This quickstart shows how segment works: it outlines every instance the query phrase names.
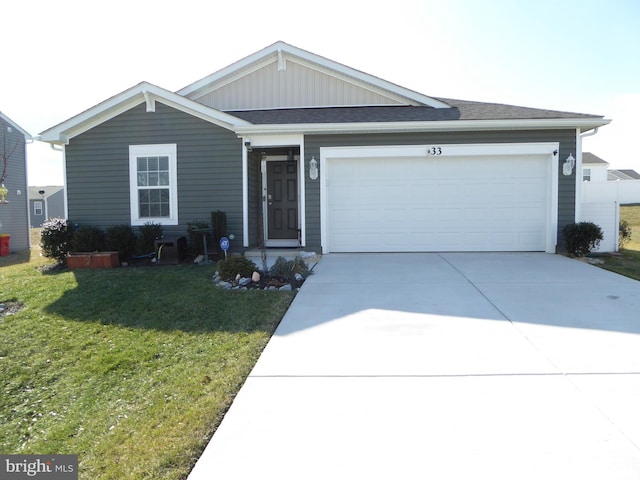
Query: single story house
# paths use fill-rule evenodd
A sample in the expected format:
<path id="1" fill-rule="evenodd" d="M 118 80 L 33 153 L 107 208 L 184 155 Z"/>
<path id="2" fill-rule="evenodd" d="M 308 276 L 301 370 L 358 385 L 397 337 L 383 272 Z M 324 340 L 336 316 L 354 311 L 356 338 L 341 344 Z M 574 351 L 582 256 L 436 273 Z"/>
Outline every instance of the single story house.
<path id="1" fill-rule="evenodd" d="M 64 186 L 30 186 L 28 190 L 29 194 L 30 223 L 32 228 L 38 228 L 47 220 L 53 218 L 65 218 L 64 195 Z"/>
<path id="2" fill-rule="evenodd" d="M 75 223 L 99 225 L 161 223 L 167 233 L 185 233 L 188 222 L 208 218 L 212 210 L 226 211 L 233 250 L 249 249 L 262 243 L 269 247 L 301 247 L 319 252 L 454 251 L 556 251 L 564 225 L 576 221 L 577 193 L 582 182 L 581 134 L 610 123 L 602 116 L 433 97 L 419 93 L 280 41 L 185 87 L 175 93 L 144 81 L 41 133 L 40 140 L 65 147 L 68 218 Z"/>
<path id="3" fill-rule="evenodd" d="M 9 251 L 14 252 L 25 250 L 30 248 L 29 219 L 27 188 L 26 144 L 32 140 L 32 136 L 0 111 L 0 234 L 9 234 Z"/>

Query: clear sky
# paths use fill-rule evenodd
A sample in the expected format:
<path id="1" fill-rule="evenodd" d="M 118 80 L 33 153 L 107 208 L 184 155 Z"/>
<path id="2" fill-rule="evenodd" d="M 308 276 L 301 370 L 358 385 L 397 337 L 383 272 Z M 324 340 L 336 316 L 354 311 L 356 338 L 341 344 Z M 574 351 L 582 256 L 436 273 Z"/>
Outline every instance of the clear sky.
<path id="1" fill-rule="evenodd" d="M 602 115 L 614 121 L 584 141 L 584 148 L 610 162 L 613 168 L 640 168 L 640 153 L 635 141 L 640 125 L 640 0 L 533 0 L 437 0 L 297 1 L 129 0 L 25 0 L 4 2 L 0 8 L 1 51 L 0 88 L 0 110 L 33 136 L 144 80 L 174 91 L 280 40 L 430 96 L 493 102 Z M 34 185 L 62 184 L 62 160 L 47 144 L 29 146 L 29 184 Z"/>

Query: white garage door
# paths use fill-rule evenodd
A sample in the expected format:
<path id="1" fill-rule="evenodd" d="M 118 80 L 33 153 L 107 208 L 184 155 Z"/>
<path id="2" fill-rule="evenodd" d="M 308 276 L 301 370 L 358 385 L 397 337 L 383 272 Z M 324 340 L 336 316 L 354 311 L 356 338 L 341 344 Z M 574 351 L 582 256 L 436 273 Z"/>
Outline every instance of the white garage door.
<path id="1" fill-rule="evenodd" d="M 479 157 L 467 156 L 407 158 L 328 158 L 325 167 L 327 178 L 324 206 L 326 210 L 325 229 L 326 250 L 332 252 L 447 251 L 545 251 L 547 234 L 550 188 L 548 160 L 540 155 L 520 155 L 516 156 Z"/>

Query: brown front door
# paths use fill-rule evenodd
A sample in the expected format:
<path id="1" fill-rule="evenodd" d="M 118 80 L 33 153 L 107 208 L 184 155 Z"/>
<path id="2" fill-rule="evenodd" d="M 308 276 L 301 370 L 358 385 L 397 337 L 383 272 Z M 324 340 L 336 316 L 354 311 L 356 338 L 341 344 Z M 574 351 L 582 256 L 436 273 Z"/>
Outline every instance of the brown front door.
<path id="1" fill-rule="evenodd" d="M 267 161 L 267 168 L 267 232 L 269 240 L 298 239 L 298 186 L 297 161 Z"/>

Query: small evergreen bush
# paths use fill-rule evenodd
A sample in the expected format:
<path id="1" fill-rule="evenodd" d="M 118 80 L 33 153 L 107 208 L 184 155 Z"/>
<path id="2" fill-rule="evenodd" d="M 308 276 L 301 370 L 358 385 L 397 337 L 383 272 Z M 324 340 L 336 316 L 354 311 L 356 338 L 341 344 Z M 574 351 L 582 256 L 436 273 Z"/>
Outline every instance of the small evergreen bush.
<path id="1" fill-rule="evenodd" d="M 130 257 L 136 249 L 137 237 L 131 226 L 124 224 L 122 225 L 116 225 L 108 227 L 106 231 L 106 249 L 112 251 L 118 251 L 120 260 L 123 260 Z"/>
<path id="2" fill-rule="evenodd" d="M 238 274 L 242 277 L 248 278 L 252 276 L 253 272 L 258 271 L 256 264 L 248 258 L 243 256 L 231 256 L 227 258 L 219 261 L 215 264 L 219 275 L 223 280 L 228 281 L 234 280 Z"/>
<path id="3" fill-rule="evenodd" d="M 161 238 L 163 235 L 163 230 L 162 225 L 151 222 L 147 222 L 138 228 L 137 247 L 137 253 L 144 255 L 155 251 L 155 240 Z"/>
<path id="4" fill-rule="evenodd" d="M 289 282 L 294 280 L 296 273 L 301 275 L 304 279 L 310 275 L 310 271 L 305 261 L 299 256 L 292 260 L 288 260 L 281 256 L 276 259 L 274 264 L 269 271 L 269 275 L 282 279 Z"/>
<path id="5" fill-rule="evenodd" d="M 82 225 L 74 231 L 71 243 L 71 251 L 76 252 L 84 252 L 105 251 L 105 236 L 103 231 L 99 227 L 88 225 Z"/>
<path id="6" fill-rule="evenodd" d="M 68 221 L 61 218 L 53 218 L 48 220 L 42 225 L 41 234 L 41 244 L 42 254 L 46 257 L 54 259 L 62 263 L 70 250 L 70 244 L 73 234 L 73 230 L 69 228 Z"/>
<path id="7" fill-rule="evenodd" d="M 623 248 L 626 243 L 631 240 L 632 234 L 632 228 L 629 224 L 627 220 L 620 220 L 619 225 L 619 248 Z"/>
<path id="8" fill-rule="evenodd" d="M 590 222 L 581 222 L 566 225 L 563 230 L 564 240 L 565 247 L 569 255 L 577 257 L 585 256 L 598 246 L 603 237 L 603 233 L 600 227 Z"/>

